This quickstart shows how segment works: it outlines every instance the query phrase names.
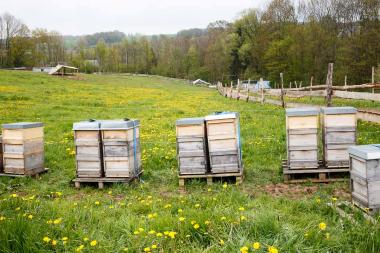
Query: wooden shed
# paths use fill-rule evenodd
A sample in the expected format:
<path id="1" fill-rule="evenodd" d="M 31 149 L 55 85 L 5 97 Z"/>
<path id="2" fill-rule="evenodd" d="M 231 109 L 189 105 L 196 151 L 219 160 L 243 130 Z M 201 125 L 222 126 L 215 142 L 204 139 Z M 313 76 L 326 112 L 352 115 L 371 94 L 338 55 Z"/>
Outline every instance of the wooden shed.
<path id="1" fill-rule="evenodd" d="M 314 108 L 291 108 L 286 110 L 286 123 L 287 145 L 287 152 L 289 169 L 316 169 L 319 167 L 318 158 L 318 122 L 319 110 Z"/>
<path id="2" fill-rule="evenodd" d="M 8 174 L 27 175 L 35 175 L 45 170 L 44 165 L 44 134 L 43 123 L 37 122 L 18 122 L 20 123 L 3 124 L 2 136 L 3 162 L 4 172 Z"/>
<path id="3" fill-rule="evenodd" d="M 225 173 L 240 173 L 243 169 L 241 144 L 239 114 L 235 112 L 219 112 L 205 117 L 209 152 L 209 161 L 212 174 Z"/>
<path id="4" fill-rule="evenodd" d="M 179 171 L 179 175 L 186 175 L 207 174 L 207 146 L 206 135 L 205 122 L 204 118 L 184 118 L 176 121 L 177 150 L 177 156 Z"/>
<path id="5" fill-rule="evenodd" d="M 60 76 L 69 75 L 73 75 L 78 74 L 79 70 L 78 68 L 72 66 L 60 65 L 55 66 L 57 67 L 52 68 L 49 72 L 50 75 L 62 75 Z"/>
<path id="6" fill-rule="evenodd" d="M 356 131 L 357 121 L 356 116 L 357 110 L 352 107 L 326 107 L 321 109 L 322 134 L 323 138 L 323 152 L 325 165 L 327 168 L 342 167 L 348 168 L 349 164 L 349 160 L 348 147 L 351 146 L 356 145 Z"/>
<path id="7" fill-rule="evenodd" d="M 355 146 L 349 147 L 348 152 L 350 156 L 350 164 L 351 186 L 352 201 L 356 204 L 362 207 L 367 208 L 375 212 L 380 210 L 380 144 L 375 144 L 373 145 L 367 145 Z"/>

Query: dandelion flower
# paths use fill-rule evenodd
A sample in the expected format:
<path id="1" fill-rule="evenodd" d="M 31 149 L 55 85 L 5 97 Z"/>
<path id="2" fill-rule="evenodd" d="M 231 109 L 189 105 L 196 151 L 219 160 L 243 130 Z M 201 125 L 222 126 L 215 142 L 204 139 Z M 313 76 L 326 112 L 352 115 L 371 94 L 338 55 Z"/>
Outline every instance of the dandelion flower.
<path id="1" fill-rule="evenodd" d="M 219 219 L 222 221 L 226 220 L 226 218 L 227 217 L 223 216 Z"/>
<path id="2" fill-rule="evenodd" d="M 241 222 L 242 221 L 246 220 L 246 217 L 242 215 L 240 218 Z"/>
<path id="3" fill-rule="evenodd" d="M 325 228 L 327 227 L 326 223 L 322 222 L 319 224 L 320 231 L 321 229 L 322 231 L 327 229 Z"/>
<path id="4" fill-rule="evenodd" d="M 163 234 L 159 232 L 159 233 L 156 234 L 157 237 L 162 237 L 163 235 Z"/>
<path id="5" fill-rule="evenodd" d="M 57 225 L 61 223 L 62 219 L 60 217 L 59 219 L 56 219 L 52 222 L 56 225 Z"/>
<path id="6" fill-rule="evenodd" d="M 31 214 L 29 214 L 28 217 L 28 219 L 33 219 L 33 215 Z"/>
<path id="7" fill-rule="evenodd" d="M 112 191 L 108 191 L 108 194 L 111 195 L 112 195 L 113 192 Z"/>
<path id="8" fill-rule="evenodd" d="M 151 230 L 147 233 L 152 235 L 156 234 L 156 231 L 155 230 Z"/>
<path id="9" fill-rule="evenodd" d="M 210 188 L 208 188 L 208 192 L 211 192 L 213 190 Z"/>
<path id="10" fill-rule="evenodd" d="M 52 240 L 48 237 L 46 236 L 42 238 L 44 239 L 42 240 L 46 243 L 48 243 Z"/>
<path id="11" fill-rule="evenodd" d="M 126 247 L 122 250 L 125 252 L 126 252 L 130 249 Z"/>
<path id="12" fill-rule="evenodd" d="M 134 235 L 137 235 L 141 233 L 138 231 L 134 231 Z"/>
<path id="13" fill-rule="evenodd" d="M 179 221 L 181 222 L 185 221 L 185 218 L 183 217 L 179 217 Z"/>
<path id="14" fill-rule="evenodd" d="M 18 195 L 14 193 L 10 195 L 12 198 L 17 198 L 18 196 Z"/>
<path id="15" fill-rule="evenodd" d="M 176 212 L 181 213 L 184 211 L 182 209 L 177 209 L 179 210 Z"/>
<path id="16" fill-rule="evenodd" d="M 254 242 L 252 246 L 253 248 L 253 249 L 257 250 L 260 249 L 261 246 L 259 242 Z"/>
<path id="17" fill-rule="evenodd" d="M 86 242 L 90 239 L 87 237 L 86 237 L 82 239 L 84 240 L 82 241 Z"/>
<path id="18" fill-rule="evenodd" d="M 224 183 L 222 187 L 225 189 L 228 187 L 227 183 Z"/>
<path id="19" fill-rule="evenodd" d="M 97 241 L 96 240 L 92 240 L 90 243 L 91 246 L 93 247 L 97 245 Z"/>
<path id="20" fill-rule="evenodd" d="M 268 253 L 278 253 L 278 249 L 273 246 L 269 246 L 268 249 Z"/>
<path id="21" fill-rule="evenodd" d="M 157 249 L 157 245 L 155 244 L 154 244 L 150 247 L 153 249 Z"/>
<path id="22" fill-rule="evenodd" d="M 194 224 L 193 228 L 194 226 L 194 229 L 199 229 L 200 225 L 198 224 Z"/>
<path id="23" fill-rule="evenodd" d="M 177 232 L 172 231 L 168 233 L 168 236 L 173 239 L 174 239 L 177 234 Z"/>
<path id="24" fill-rule="evenodd" d="M 18 211 L 22 208 L 18 207 L 14 209 L 16 210 L 14 211 Z"/>
<path id="25" fill-rule="evenodd" d="M 243 207 L 239 207 L 238 211 L 239 210 L 240 211 L 244 211 L 246 209 Z"/>
<path id="26" fill-rule="evenodd" d="M 93 202 L 96 204 L 94 205 L 100 205 L 100 202 L 98 201 Z"/>
<path id="27" fill-rule="evenodd" d="M 67 241 L 68 239 L 68 237 L 64 237 L 63 236 L 62 241 Z"/>
<path id="28" fill-rule="evenodd" d="M 144 232 L 144 229 L 140 227 L 141 228 L 138 228 L 139 233 L 140 232 Z"/>
<path id="29" fill-rule="evenodd" d="M 1 216 L 0 217 L 0 221 L 4 221 L 6 218 L 7 217 Z"/>
<path id="30" fill-rule="evenodd" d="M 145 249 L 144 247 L 144 252 L 151 252 L 151 251 L 150 247 L 146 247 Z"/>
<path id="31" fill-rule="evenodd" d="M 166 209 L 171 208 L 173 206 L 170 204 L 168 204 L 163 207 Z"/>
<path id="32" fill-rule="evenodd" d="M 84 249 L 84 245 L 81 245 L 75 249 L 76 252 L 80 252 Z"/>
<path id="33" fill-rule="evenodd" d="M 240 252 L 243 253 L 248 253 L 249 248 L 246 246 L 244 246 L 240 248 Z"/>
<path id="34" fill-rule="evenodd" d="M 196 221 L 192 220 L 191 223 L 191 225 L 193 225 L 197 223 Z"/>
<path id="35" fill-rule="evenodd" d="M 205 225 L 210 225 L 210 221 L 207 220 L 203 223 L 205 223 Z"/>
<path id="36" fill-rule="evenodd" d="M 56 246 L 57 245 L 57 241 L 56 240 L 52 240 L 51 243 L 52 246 Z"/>
<path id="37" fill-rule="evenodd" d="M 223 246 L 225 244 L 224 240 L 220 239 L 219 244 Z"/>
<path id="38" fill-rule="evenodd" d="M 198 208 L 200 207 L 200 204 L 194 204 L 196 205 L 193 207 Z"/>

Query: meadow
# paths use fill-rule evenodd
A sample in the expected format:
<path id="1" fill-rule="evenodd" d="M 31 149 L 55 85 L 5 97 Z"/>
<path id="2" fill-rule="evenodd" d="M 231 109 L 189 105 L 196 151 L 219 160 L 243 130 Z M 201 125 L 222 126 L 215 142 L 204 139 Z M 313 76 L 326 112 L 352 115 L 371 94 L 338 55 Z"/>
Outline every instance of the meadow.
<path id="1" fill-rule="evenodd" d="M 286 156 L 285 114 L 283 109 L 275 106 L 227 99 L 219 95 L 216 90 L 190 86 L 181 81 L 169 80 L 157 77 L 143 77 L 123 75 L 81 75 L 79 80 L 51 76 L 28 72 L 0 71 L 0 123 L 23 121 L 40 121 L 45 123 L 45 164 L 50 170 L 39 179 L 27 178 L 0 178 L 0 252 L 272 252 L 380 252 L 380 216 L 374 217 L 378 221 L 375 225 L 367 221 L 359 211 L 352 211 L 355 222 L 342 218 L 328 205 L 350 199 L 348 182 L 323 184 L 283 185 L 280 163 Z M 240 113 L 245 177 L 242 185 L 222 181 L 209 186 L 203 181 L 194 180 L 187 184 L 185 193 L 178 190 L 175 133 L 175 122 L 177 118 L 203 116 L 216 111 L 236 111 Z M 114 119 L 127 117 L 140 119 L 143 168 L 144 172 L 141 181 L 128 186 L 120 184 L 109 185 L 103 191 L 92 185 L 76 190 L 70 181 L 75 177 L 75 158 L 72 127 L 73 122 L 89 119 Z M 358 140 L 359 144 L 380 143 L 380 125 L 358 121 Z"/>

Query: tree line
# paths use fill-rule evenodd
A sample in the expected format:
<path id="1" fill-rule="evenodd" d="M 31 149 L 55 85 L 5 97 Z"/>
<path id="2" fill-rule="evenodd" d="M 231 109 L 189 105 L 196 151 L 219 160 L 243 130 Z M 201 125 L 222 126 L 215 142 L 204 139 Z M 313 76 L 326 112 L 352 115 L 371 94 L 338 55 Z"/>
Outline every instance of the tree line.
<path id="1" fill-rule="evenodd" d="M 265 9 L 250 9 L 243 11 L 234 22 L 220 21 L 210 23 L 206 29 L 193 29 L 181 31 L 174 35 L 156 35 L 152 36 L 130 35 L 126 36 L 119 32 L 98 34 L 80 37 L 71 48 L 65 48 L 65 38 L 58 33 L 39 29 L 32 31 L 18 19 L 6 13 L 0 17 L 0 67 L 31 66 L 66 62 L 77 67 L 86 72 L 122 72 L 155 74 L 173 77 L 191 79 L 201 78 L 211 82 L 220 81 L 227 82 L 238 79 L 257 79 L 261 77 L 279 83 L 279 72 L 284 73 L 285 87 L 291 80 L 308 84 L 313 75 L 314 84 L 325 84 L 328 62 L 334 62 L 334 85 L 343 84 L 346 75 L 349 85 L 369 82 L 371 78 L 371 67 L 376 66 L 379 73 L 380 55 L 380 0 L 301 0 L 295 5 L 289 0 L 272 0 Z"/>

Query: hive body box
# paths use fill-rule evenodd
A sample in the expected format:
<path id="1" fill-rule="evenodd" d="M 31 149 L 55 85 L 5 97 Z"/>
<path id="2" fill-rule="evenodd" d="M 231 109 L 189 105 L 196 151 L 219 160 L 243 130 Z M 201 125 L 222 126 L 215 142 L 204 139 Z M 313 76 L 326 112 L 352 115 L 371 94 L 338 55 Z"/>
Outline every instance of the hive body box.
<path id="1" fill-rule="evenodd" d="M 101 121 L 100 125 L 103 147 L 104 173 L 106 177 L 137 177 L 141 171 L 141 157 L 139 131 L 140 123 L 138 120 L 112 120 L 108 121 Z"/>
<path id="2" fill-rule="evenodd" d="M 319 110 L 312 108 L 292 108 L 286 110 L 286 120 L 287 142 L 287 152 L 289 169 L 314 169 L 318 168 L 318 120 Z"/>
<path id="3" fill-rule="evenodd" d="M 323 150 L 325 166 L 328 168 L 341 167 L 349 167 L 349 160 L 348 147 L 351 146 L 356 145 L 356 124 L 357 126 L 356 114 L 357 110 L 352 107 L 327 107 L 321 109 L 321 117 L 323 137 L 323 144 L 324 148 Z"/>
<path id="4" fill-rule="evenodd" d="M 101 177 L 103 173 L 102 172 L 101 144 L 100 125 L 98 121 L 86 122 L 82 122 L 74 123 L 73 127 L 74 133 L 74 137 L 76 152 L 76 159 L 77 177 Z"/>
<path id="5" fill-rule="evenodd" d="M 177 157 L 180 175 L 188 175 L 207 174 L 207 146 L 205 128 L 205 123 L 204 118 L 186 118 L 184 119 L 177 120 L 176 125 L 177 147 Z"/>
<path id="6" fill-rule="evenodd" d="M 350 166 L 351 184 L 352 200 L 363 207 L 371 209 L 380 210 L 380 143 L 375 145 L 369 145 L 353 146 L 348 149 L 348 151 L 350 158 Z"/>
<path id="7" fill-rule="evenodd" d="M 3 158 L 2 143 L 2 137 L 0 134 L 0 173 L 4 172 L 3 171 Z"/>
<path id="8" fill-rule="evenodd" d="M 34 175 L 44 170 L 44 136 L 43 123 L 19 122 L 21 123 L 7 124 L 3 124 L 2 136 L 3 158 L 4 173 L 10 174 L 27 175 Z"/>
<path id="9" fill-rule="evenodd" d="M 242 172 L 242 158 L 240 132 L 239 113 L 234 113 L 224 112 L 211 115 L 205 117 L 207 133 L 210 166 L 212 174 L 223 173 L 238 173 Z"/>

